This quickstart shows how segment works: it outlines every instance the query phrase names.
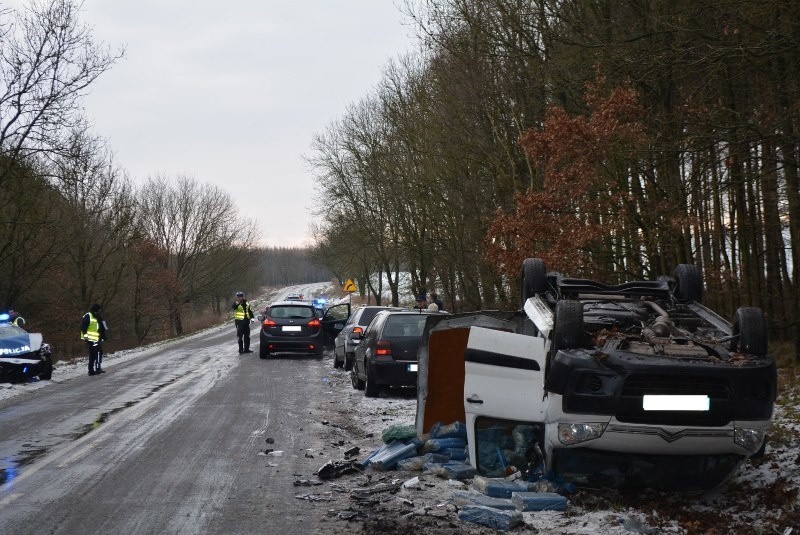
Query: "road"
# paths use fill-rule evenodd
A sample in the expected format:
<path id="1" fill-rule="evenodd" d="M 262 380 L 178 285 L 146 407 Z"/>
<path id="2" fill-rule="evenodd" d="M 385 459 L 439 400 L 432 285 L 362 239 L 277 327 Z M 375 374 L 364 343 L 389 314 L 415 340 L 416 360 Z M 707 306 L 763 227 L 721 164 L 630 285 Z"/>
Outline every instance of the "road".
<path id="1" fill-rule="evenodd" d="M 324 421 L 330 408 L 330 389 L 325 380 L 330 364 L 328 354 L 324 360 L 291 358 L 259 360 L 257 329 L 252 329 L 255 353 L 239 356 L 233 327 L 228 325 L 145 351 L 136 357 L 116 364 L 109 358 L 104 365 L 108 372 L 97 377 L 82 376 L 0 402 L 0 529 L 4 534 L 147 533 L 296 533 L 333 532 L 331 525 L 324 529 L 325 508 L 296 498 L 295 480 L 309 477 L 330 458 L 340 459 L 347 432 Z M 267 447 L 276 450 L 265 456 Z"/>

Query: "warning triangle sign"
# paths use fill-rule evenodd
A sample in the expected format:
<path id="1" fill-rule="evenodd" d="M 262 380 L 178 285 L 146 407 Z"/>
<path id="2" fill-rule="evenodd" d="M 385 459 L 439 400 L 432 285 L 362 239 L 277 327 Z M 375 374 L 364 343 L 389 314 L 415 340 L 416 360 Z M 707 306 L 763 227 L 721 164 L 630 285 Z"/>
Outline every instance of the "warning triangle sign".
<path id="1" fill-rule="evenodd" d="M 347 280 L 341 289 L 345 292 L 356 292 L 357 288 L 355 284 L 352 279 L 347 279 Z"/>

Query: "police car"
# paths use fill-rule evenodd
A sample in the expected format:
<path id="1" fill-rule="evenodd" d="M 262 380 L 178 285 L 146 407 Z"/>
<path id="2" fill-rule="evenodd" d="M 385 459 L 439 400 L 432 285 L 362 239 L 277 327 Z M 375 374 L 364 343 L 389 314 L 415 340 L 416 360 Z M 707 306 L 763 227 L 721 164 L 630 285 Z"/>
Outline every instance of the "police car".
<path id="1" fill-rule="evenodd" d="M 11 324 L 9 314 L 0 314 L 0 382 L 23 382 L 35 378 L 50 380 L 52 375 L 53 366 L 51 346 L 43 342 L 42 333 L 29 333 L 20 327 Z"/>

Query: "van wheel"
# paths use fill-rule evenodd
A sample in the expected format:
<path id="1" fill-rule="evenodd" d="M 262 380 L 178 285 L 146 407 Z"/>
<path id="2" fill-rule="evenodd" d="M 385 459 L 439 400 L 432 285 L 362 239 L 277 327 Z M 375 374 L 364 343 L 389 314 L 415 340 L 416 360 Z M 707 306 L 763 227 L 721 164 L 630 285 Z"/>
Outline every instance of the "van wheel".
<path id="1" fill-rule="evenodd" d="M 679 264 L 672 273 L 677 285 L 674 291 L 676 299 L 680 302 L 702 301 L 703 285 L 701 273 L 697 265 L 692 264 Z"/>
<path id="2" fill-rule="evenodd" d="M 581 301 L 571 300 L 562 300 L 557 302 L 555 312 L 553 335 L 551 347 L 554 355 L 558 350 L 582 347 L 584 338 L 583 311 L 583 305 Z"/>
<path id="3" fill-rule="evenodd" d="M 539 258 L 526 258 L 523 262 L 522 266 L 521 281 L 521 295 L 522 307 L 529 298 L 542 293 L 546 290 L 546 267 L 543 259 Z"/>
<path id="4" fill-rule="evenodd" d="M 767 354 L 768 350 L 768 340 L 766 322 L 763 311 L 757 307 L 740 307 L 735 314 L 732 333 L 734 337 L 731 342 L 731 350 L 756 356 L 763 356 Z"/>

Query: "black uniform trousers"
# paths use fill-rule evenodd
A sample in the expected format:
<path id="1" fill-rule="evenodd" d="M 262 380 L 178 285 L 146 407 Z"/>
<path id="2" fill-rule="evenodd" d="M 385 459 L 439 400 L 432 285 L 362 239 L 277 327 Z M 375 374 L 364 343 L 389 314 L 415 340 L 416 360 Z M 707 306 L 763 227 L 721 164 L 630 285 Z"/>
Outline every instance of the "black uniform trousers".
<path id="1" fill-rule="evenodd" d="M 250 319 L 244 319 L 242 320 L 235 320 L 235 327 L 236 325 L 238 344 L 240 353 L 250 350 Z"/>

